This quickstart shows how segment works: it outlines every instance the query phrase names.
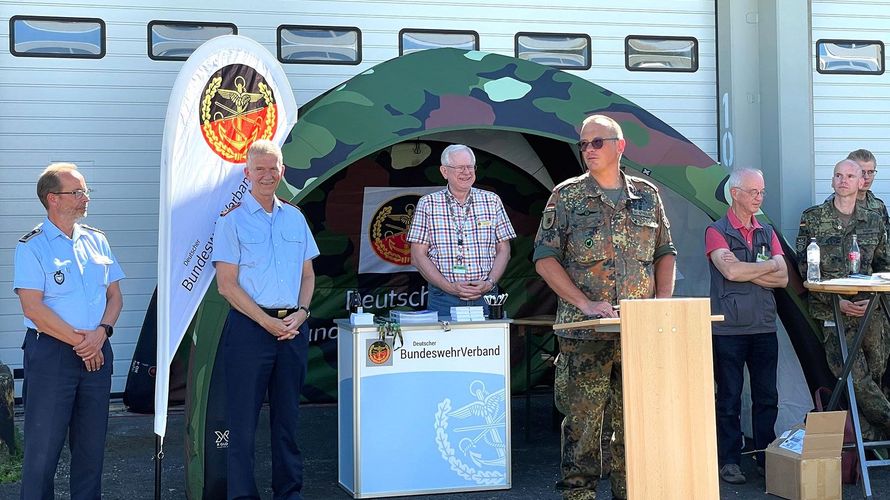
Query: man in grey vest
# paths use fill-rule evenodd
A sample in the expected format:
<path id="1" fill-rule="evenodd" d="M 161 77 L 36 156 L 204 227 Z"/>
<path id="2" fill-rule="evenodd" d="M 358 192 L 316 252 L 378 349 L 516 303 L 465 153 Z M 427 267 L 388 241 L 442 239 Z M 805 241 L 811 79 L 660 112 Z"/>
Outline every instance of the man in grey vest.
<path id="1" fill-rule="evenodd" d="M 765 194 L 763 174 L 758 169 L 740 168 L 731 173 L 728 184 L 732 201 L 726 215 L 708 226 L 705 237 L 706 254 L 709 260 L 711 309 L 714 314 L 724 315 L 724 321 L 712 323 L 715 380 L 717 385 L 716 409 L 719 474 L 722 480 L 736 485 L 747 481 L 740 468 L 743 443 L 740 421 L 744 368 L 747 364 L 751 382 L 753 445 L 754 450 L 763 450 L 775 437 L 774 427 L 777 414 L 778 397 L 776 384 L 778 351 L 776 333 L 776 306 L 772 288 L 784 288 L 789 280 L 781 246 L 772 226 L 760 224 L 756 218 Z M 764 464 L 763 452 L 756 454 L 757 470 L 762 473 Z"/>

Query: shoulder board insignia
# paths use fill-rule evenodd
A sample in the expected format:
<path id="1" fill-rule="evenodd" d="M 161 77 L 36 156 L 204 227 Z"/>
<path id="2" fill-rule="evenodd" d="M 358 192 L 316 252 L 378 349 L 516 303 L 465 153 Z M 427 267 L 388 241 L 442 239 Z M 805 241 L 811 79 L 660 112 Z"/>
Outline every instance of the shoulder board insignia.
<path id="1" fill-rule="evenodd" d="M 298 206 L 290 201 L 280 197 L 277 197 L 278 200 L 284 204 L 288 205 L 295 208 L 299 211 L 302 212 L 302 211 L 299 206 Z"/>
<path id="2" fill-rule="evenodd" d="M 19 240 L 19 242 L 25 243 L 26 242 L 38 235 L 42 232 L 42 228 L 39 226 L 22 236 Z"/>
<path id="3" fill-rule="evenodd" d="M 241 203 L 235 203 L 235 204 L 228 208 L 222 211 L 221 210 L 220 216 L 223 217 L 227 215 L 233 211 L 235 209 L 241 206 Z"/>
<path id="4" fill-rule="evenodd" d="M 570 185 L 575 184 L 582 181 L 584 176 L 583 174 L 580 176 L 572 177 L 565 180 L 555 186 L 552 190 L 553 193 L 557 193 L 561 190 Z"/>
<path id="5" fill-rule="evenodd" d="M 80 227 L 88 230 L 102 234 L 104 234 L 105 233 L 101 230 L 97 228 L 83 224 L 80 224 Z"/>
<path id="6" fill-rule="evenodd" d="M 657 192 L 658 188 L 654 183 L 646 179 L 639 177 L 627 175 L 627 179 L 632 182 L 636 183 L 640 183 L 649 186 Z"/>

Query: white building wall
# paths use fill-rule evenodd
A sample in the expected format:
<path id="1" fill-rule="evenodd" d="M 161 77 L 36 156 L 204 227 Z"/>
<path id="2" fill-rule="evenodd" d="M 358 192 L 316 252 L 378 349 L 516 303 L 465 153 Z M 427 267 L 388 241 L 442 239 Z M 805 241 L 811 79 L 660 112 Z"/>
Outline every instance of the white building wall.
<path id="1" fill-rule="evenodd" d="M 0 0 L 0 269 L 0 360 L 14 368 L 21 368 L 22 318 L 18 300 L 12 290 L 14 248 L 19 237 L 41 222 L 45 213 L 35 196 L 36 177 L 50 161 L 75 161 L 95 190 L 87 223 L 104 230 L 128 278 L 122 282 L 125 305 L 113 339 L 115 354 L 113 392 L 122 392 L 148 302 L 157 282 L 158 169 L 164 119 L 169 93 L 182 62 L 150 60 L 147 55 L 147 24 L 154 20 L 235 23 L 241 35 L 253 38 L 276 54 L 277 27 L 282 24 L 353 26 L 361 29 L 363 61 L 358 65 L 284 65 L 300 105 L 378 63 L 398 56 L 398 32 L 404 28 L 473 30 L 479 33 L 481 50 L 513 56 L 515 32 L 588 33 L 592 40 L 592 68 L 573 72 L 639 104 L 682 133 L 710 155 L 716 158 L 716 48 L 714 0 L 686 0 L 662 4 L 644 0 L 628 0 L 619 4 L 598 0 L 556 0 L 549 2 L 492 0 L 483 3 L 472 0 L 395 0 L 370 2 L 362 0 L 266 1 L 249 4 L 227 0 L 214 2 L 174 1 L 151 2 L 151 6 L 112 1 Z M 9 19 L 16 15 L 102 18 L 106 25 L 106 56 L 100 60 L 15 57 L 9 53 Z M 628 35 L 693 36 L 699 40 L 699 71 L 695 73 L 628 72 L 624 66 L 624 38 Z"/>
<path id="2" fill-rule="evenodd" d="M 879 172 L 871 188 L 879 198 L 890 201 L 890 134 L 890 71 L 880 75 L 846 75 L 817 73 L 815 66 L 815 44 L 819 39 L 880 40 L 890 48 L 890 3 L 878 0 L 843 1 L 839 0 L 812 0 L 812 46 L 815 167 L 814 204 L 823 201 L 830 192 L 834 165 L 852 151 L 861 148 L 871 150 L 876 155 Z"/>

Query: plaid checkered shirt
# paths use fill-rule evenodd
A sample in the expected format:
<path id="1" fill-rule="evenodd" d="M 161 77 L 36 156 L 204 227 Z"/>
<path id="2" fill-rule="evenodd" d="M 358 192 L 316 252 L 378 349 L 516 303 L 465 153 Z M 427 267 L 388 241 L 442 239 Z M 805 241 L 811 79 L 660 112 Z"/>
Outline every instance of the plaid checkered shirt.
<path id="1" fill-rule="evenodd" d="M 449 282 L 485 280 L 491 271 L 496 252 L 496 243 L 515 238 L 516 234 L 511 224 L 500 199 L 495 193 L 471 187 L 466 203 L 461 205 L 447 188 L 424 196 L 419 199 L 407 236 L 408 242 L 429 245 L 428 255 L 431 261 Z M 466 273 L 454 272 L 461 265 L 466 267 Z"/>

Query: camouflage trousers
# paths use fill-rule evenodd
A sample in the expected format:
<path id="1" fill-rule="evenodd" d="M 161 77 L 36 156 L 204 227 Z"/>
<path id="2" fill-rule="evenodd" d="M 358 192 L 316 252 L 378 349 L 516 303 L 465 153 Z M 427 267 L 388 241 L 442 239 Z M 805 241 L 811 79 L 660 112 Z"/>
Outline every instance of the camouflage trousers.
<path id="1" fill-rule="evenodd" d="M 554 392 L 556 406 L 565 416 L 561 429 L 561 480 L 556 484 L 566 500 L 589 500 L 595 498 L 597 482 L 602 471 L 601 435 L 603 431 L 603 415 L 607 402 L 611 403 L 612 410 L 611 471 L 610 481 L 614 498 L 626 498 L 626 474 L 624 456 L 624 429 L 623 418 L 620 343 L 612 340 L 582 340 L 559 337 L 560 351 L 556 361 Z"/>
<path id="2" fill-rule="evenodd" d="M 857 355 L 851 372 L 862 428 L 862 436 L 868 440 L 879 440 L 890 436 L 890 401 L 882 389 L 882 381 L 887 365 L 890 348 L 890 328 L 886 328 L 886 320 L 878 309 L 870 323 L 867 327 L 861 348 Z M 844 368 L 840 347 L 840 341 L 835 327 L 823 327 L 824 345 L 828 364 L 834 376 L 839 376 Z M 847 345 L 851 346 L 860 323 L 860 318 L 845 316 L 844 320 Z"/>

